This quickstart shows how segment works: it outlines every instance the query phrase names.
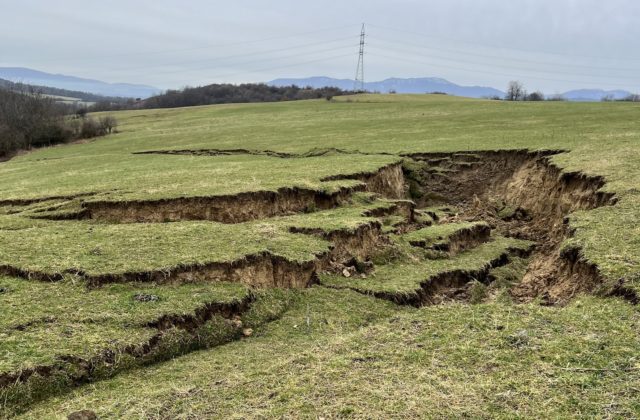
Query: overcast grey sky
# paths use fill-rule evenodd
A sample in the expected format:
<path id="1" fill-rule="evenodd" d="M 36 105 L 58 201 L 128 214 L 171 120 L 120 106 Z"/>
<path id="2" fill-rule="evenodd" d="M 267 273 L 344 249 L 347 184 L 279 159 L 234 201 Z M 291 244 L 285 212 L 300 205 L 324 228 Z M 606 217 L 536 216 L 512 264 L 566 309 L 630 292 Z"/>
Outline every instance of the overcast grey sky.
<path id="1" fill-rule="evenodd" d="M 19 66 L 113 82 L 143 83 L 165 88 L 220 82 L 266 81 L 281 77 L 302 77 L 323 75 L 341 78 L 354 78 L 360 25 L 364 21 L 368 27 L 364 77 L 369 81 L 392 77 L 440 76 L 460 84 L 488 85 L 503 89 L 509 80 L 520 79 L 529 90 L 540 89 L 550 94 L 582 87 L 640 90 L 640 0 L 333 0 L 309 2 L 298 0 L 237 0 L 233 1 L 175 0 L 0 0 L 0 9 L 3 18 L 0 27 L 0 66 Z"/>

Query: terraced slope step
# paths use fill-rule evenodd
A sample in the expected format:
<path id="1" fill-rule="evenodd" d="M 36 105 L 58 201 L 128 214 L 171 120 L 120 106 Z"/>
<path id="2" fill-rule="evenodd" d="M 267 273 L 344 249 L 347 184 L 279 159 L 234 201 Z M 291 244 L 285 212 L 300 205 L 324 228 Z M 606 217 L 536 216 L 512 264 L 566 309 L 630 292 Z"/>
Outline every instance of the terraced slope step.
<path id="1" fill-rule="evenodd" d="M 401 258 L 377 265 L 374 272 L 366 278 L 347 278 L 337 275 L 321 274 L 320 281 L 323 285 L 336 288 L 344 288 L 392 301 L 399 304 L 418 306 L 431 303 L 437 294 L 447 289 L 460 287 L 473 280 L 487 281 L 490 269 L 508 264 L 510 257 L 528 255 L 534 246 L 532 242 L 499 236 L 495 236 L 489 241 L 469 250 L 464 251 L 453 257 L 444 259 L 430 260 L 420 256 L 411 245 L 403 248 L 402 243 L 396 244 L 403 254 Z"/>
<path id="2" fill-rule="evenodd" d="M 0 281 L 4 292 L 0 296 L 3 313 L 0 323 L 0 354 L 4 355 L 0 362 L 0 396 L 4 403 L 18 405 L 37 399 L 44 393 L 111 376 L 122 370 L 163 360 L 198 349 L 221 345 L 251 332 L 245 329 L 253 327 L 272 318 L 274 313 L 284 308 L 273 298 L 285 293 L 277 290 L 256 294 L 244 285 L 229 283 L 174 285 L 152 285 L 124 284 L 89 290 L 81 285 L 68 282 L 49 283 L 4 277 Z"/>
<path id="3" fill-rule="evenodd" d="M 490 226 L 484 222 L 461 222 L 459 223 L 449 223 L 434 225 L 408 233 L 402 236 L 403 240 L 408 242 L 412 246 L 448 253 L 450 255 L 454 255 L 467 249 L 473 248 L 489 240 L 491 232 Z"/>
<path id="4" fill-rule="evenodd" d="M 14 276 L 58 282 L 68 276 L 82 280 L 95 287 L 105 284 L 133 281 L 164 283 L 176 282 L 180 283 L 230 281 L 240 282 L 256 287 L 306 287 L 313 282 L 315 272 L 329 261 L 368 258 L 382 241 L 384 220 L 391 216 L 401 221 L 410 221 L 413 216 L 412 203 L 405 200 L 382 200 L 371 194 L 356 194 L 348 204 L 334 209 L 234 224 L 197 221 L 166 223 L 107 224 L 90 221 L 73 221 L 56 222 L 0 214 L 0 240 L 13 244 L 11 249 L 0 256 L 0 271 Z"/>
<path id="5" fill-rule="evenodd" d="M 450 206 L 431 206 L 433 207 L 419 208 L 415 208 L 415 213 L 418 215 L 430 218 L 432 222 L 438 222 L 442 219 L 453 216 L 457 212 L 454 208 Z"/>

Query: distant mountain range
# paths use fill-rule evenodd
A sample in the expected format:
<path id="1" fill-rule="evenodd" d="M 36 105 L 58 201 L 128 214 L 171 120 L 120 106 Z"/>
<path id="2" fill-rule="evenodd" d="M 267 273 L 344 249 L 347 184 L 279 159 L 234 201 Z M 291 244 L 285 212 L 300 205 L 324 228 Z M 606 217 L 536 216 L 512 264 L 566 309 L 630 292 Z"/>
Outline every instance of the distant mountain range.
<path id="1" fill-rule="evenodd" d="M 86 92 L 104 96 L 138 98 L 146 98 L 158 94 L 161 90 L 152 86 L 122 83 L 108 83 L 97 80 L 87 79 L 71 76 L 48 73 L 26 68 L 14 67 L 0 67 L 0 78 L 13 82 L 18 82 L 32 85 L 45 86 L 75 91 Z"/>
<path id="2" fill-rule="evenodd" d="M 504 96 L 504 92 L 491 87 L 473 86 L 464 86 L 458 85 L 441 78 L 410 78 L 406 79 L 398 78 L 390 78 L 382 81 L 372 82 L 365 83 L 365 90 L 373 92 L 387 93 L 391 91 L 398 93 L 423 93 L 440 92 L 452 95 L 479 98 L 483 97 Z M 336 79 L 325 77 L 310 77 L 312 78 L 290 79 L 277 79 L 266 83 L 275 86 L 286 86 L 294 84 L 300 86 L 310 86 L 314 88 L 318 88 L 332 86 L 346 90 L 350 90 L 354 88 L 354 81 L 349 79 Z"/>
<path id="3" fill-rule="evenodd" d="M 580 89 L 566 92 L 561 95 L 569 100 L 574 101 L 599 101 L 605 98 L 616 100 L 623 99 L 631 95 L 632 93 L 628 91 L 622 90 L 615 90 L 607 91 L 599 89 Z"/>
<path id="4" fill-rule="evenodd" d="M 161 93 L 161 89 L 152 86 L 122 83 L 107 83 L 99 80 L 87 79 L 72 76 L 48 73 L 27 68 L 13 67 L 0 67 L 0 79 L 28 84 L 90 93 L 98 95 L 113 97 L 140 98 L 144 99 Z M 464 86 L 456 84 L 442 78 L 430 77 L 422 78 L 390 78 L 380 81 L 365 83 L 365 90 L 372 92 L 388 93 L 392 91 L 399 93 L 412 93 L 416 94 L 438 92 L 454 95 L 474 98 L 503 97 L 506 93 L 493 87 L 479 86 Z M 308 78 L 289 78 L 275 79 L 266 84 L 280 87 L 294 85 L 302 87 L 310 86 L 314 88 L 335 87 L 345 90 L 352 90 L 354 86 L 354 81 L 350 79 L 339 79 L 327 77 L 312 77 Z M 599 101 L 603 98 L 622 99 L 632 94 L 624 90 L 579 89 L 569 91 L 559 95 L 571 101 Z"/>
<path id="5" fill-rule="evenodd" d="M 74 91 L 53 87 L 27 84 L 25 83 L 17 83 L 0 78 L 0 89 L 5 89 L 9 90 L 20 91 L 25 88 L 34 90 L 42 94 L 52 97 L 60 102 L 75 102 L 79 104 L 84 103 L 90 103 L 103 101 L 114 102 L 124 102 L 128 99 L 121 97 L 110 97 L 86 92 Z"/>
<path id="6" fill-rule="evenodd" d="M 400 93 L 422 93 L 441 92 L 452 95 L 476 98 L 481 98 L 498 96 L 503 97 L 506 93 L 492 87 L 474 86 L 461 86 L 441 78 L 390 78 L 382 81 L 365 83 L 365 91 L 386 93 L 393 91 Z M 354 80 L 346 79 L 337 79 L 326 77 L 312 77 L 308 78 L 277 79 L 266 83 L 273 86 L 288 86 L 294 84 L 300 86 L 309 86 L 316 88 L 332 86 L 347 90 L 354 89 Z M 559 95 L 571 101 L 599 101 L 606 96 L 612 99 L 622 99 L 629 96 L 631 92 L 620 90 L 608 91 L 597 89 L 582 89 L 568 91 Z"/>

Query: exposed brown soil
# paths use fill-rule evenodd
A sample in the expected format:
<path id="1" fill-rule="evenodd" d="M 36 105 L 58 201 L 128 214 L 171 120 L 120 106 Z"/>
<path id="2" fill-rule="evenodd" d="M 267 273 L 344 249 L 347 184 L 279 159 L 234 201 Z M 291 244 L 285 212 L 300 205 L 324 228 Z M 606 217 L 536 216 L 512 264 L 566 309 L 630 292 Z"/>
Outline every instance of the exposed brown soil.
<path id="1" fill-rule="evenodd" d="M 424 165 L 402 171 L 400 164 L 390 165 L 376 172 L 332 177 L 325 180 L 352 179 L 364 182 L 361 187 L 343 189 L 333 194 L 301 189 L 282 189 L 275 192 L 258 192 L 226 196 L 125 203 L 99 202 L 85 203 L 83 216 L 115 222 L 159 222 L 185 220 L 213 220 L 225 223 L 234 223 L 317 209 L 328 209 L 341 205 L 355 191 L 367 190 L 392 199 L 405 198 L 407 190 L 406 175 L 420 196 L 414 197 L 419 208 L 446 203 L 459 211 L 444 217 L 443 223 L 465 220 L 483 220 L 490 224 L 461 230 L 433 249 L 453 255 L 487 241 L 493 228 L 500 234 L 536 241 L 524 278 L 510 292 L 517 301 L 526 302 L 538 297 L 548 304 L 562 304 L 579 293 L 600 291 L 606 282 L 595 265 L 587 261 L 577 248 L 561 250 L 561 242 L 572 234 L 566 223 L 567 215 L 574 211 L 616 204 L 615 195 L 600 191 L 605 179 L 563 172 L 549 161 L 549 156 L 557 152 L 497 151 L 468 154 L 418 154 L 409 156 Z M 90 286 L 98 287 L 104 283 L 137 281 L 156 282 L 191 282 L 236 281 L 255 287 L 303 288 L 315 283 L 318 271 L 336 270 L 366 262 L 363 267 L 371 267 L 370 258 L 389 243 L 380 222 L 371 222 L 355 229 L 326 232 L 321 230 L 291 229 L 295 233 L 318 235 L 334 244 L 330 250 L 307 262 L 294 262 L 267 252 L 248 256 L 236 261 L 147 272 L 137 272 L 91 276 L 81 272 L 73 272 L 85 278 Z M 229 304 L 212 303 L 202 306 L 190 315 L 165 314 L 146 326 L 158 330 L 148 342 L 124 348 L 108 349 L 89 359 L 68 355 L 54 365 L 0 374 L 0 389 L 27 384 L 34 375 L 45 377 L 68 374 L 74 384 L 92 381 L 100 375 L 99 370 L 115 365 L 118 356 L 124 354 L 144 363 L 160 360 L 174 354 L 162 348 L 170 331 L 181 330 L 193 340 L 183 352 L 208 344 L 198 342 L 199 328 L 214 317 L 222 317 L 235 332 L 233 338 L 242 338 L 243 330 L 240 315 L 249 309 L 255 298 L 249 296 L 242 301 Z M 529 256 L 530 251 L 506 250 L 479 270 L 467 271 L 456 269 L 427 278 L 414 293 L 404 294 L 352 289 L 400 304 L 418 306 L 452 300 L 468 300 L 469 286 L 474 279 L 484 284 L 492 282 L 491 269 L 507 265 L 513 256 Z M 408 226 L 415 228 L 414 204 L 408 201 L 399 201 L 387 207 L 370 210 L 366 215 L 379 217 L 397 214 L 403 216 Z M 60 280 L 65 273 L 52 274 L 32 272 L 5 266 L 0 271 L 8 274 L 51 281 Z M 638 296 L 619 282 L 605 292 L 638 304 Z M 27 202 L 7 202 L 3 204 L 31 204 Z M 427 247 L 426 242 L 412 245 Z M 45 319 L 41 322 L 57 322 Z"/>
<path id="2" fill-rule="evenodd" d="M 171 150 L 155 150 L 136 152 L 132 153 L 141 155 L 148 154 L 181 155 L 210 156 L 243 155 L 250 155 L 267 156 L 286 159 L 315 157 L 336 154 L 378 155 L 390 155 L 390 153 L 379 152 L 375 153 L 369 153 L 353 150 L 349 150 L 334 148 L 322 148 L 318 149 L 312 149 L 304 153 L 294 153 L 278 152 L 270 150 L 233 149 L 193 149 Z"/>
<path id="3" fill-rule="evenodd" d="M 365 211 L 362 215 L 369 217 L 374 217 L 379 218 L 387 216 L 396 215 L 400 216 L 408 222 L 413 222 L 415 215 L 415 202 L 408 200 L 397 200 L 390 206 L 380 207 Z"/>
<path id="4" fill-rule="evenodd" d="M 340 230 L 328 232 L 317 230 L 298 229 L 292 228 L 291 232 L 318 235 L 332 243 L 330 251 L 324 254 L 317 255 L 316 259 L 303 262 L 295 262 L 267 252 L 248 256 L 232 262 L 212 263 L 200 266 L 180 267 L 170 271 L 162 270 L 147 272 L 135 272 L 110 275 L 90 276 L 78 273 L 85 278 L 90 286 L 97 287 L 105 283 L 137 281 L 162 283 L 173 282 L 184 283 L 226 281 L 237 282 L 260 288 L 272 287 L 289 288 L 304 288 L 316 282 L 316 272 L 336 263 L 342 263 L 353 258 L 367 261 L 386 241 L 378 222 L 369 223 L 352 230 Z"/>
<path id="5" fill-rule="evenodd" d="M 292 233 L 299 233 L 317 235 L 332 243 L 330 251 L 316 256 L 316 258 L 305 262 L 292 261 L 280 256 L 266 252 L 248 255 L 240 259 L 227 262 L 218 262 L 200 265 L 182 266 L 150 271 L 132 272 L 92 275 L 76 270 L 70 270 L 60 273 L 48 273 L 25 270 L 10 266 L 0 266 L 0 272 L 9 275 L 43 281 L 61 281 L 66 273 L 80 276 L 91 288 L 110 283 L 139 282 L 168 283 L 185 283 L 226 281 L 242 283 L 257 288 L 277 287 L 282 288 L 304 288 L 316 282 L 316 272 L 336 264 L 341 264 L 354 258 L 364 261 L 369 259 L 388 241 L 377 221 L 359 226 L 353 230 L 338 230 L 327 232 L 320 230 L 291 228 Z"/>
<path id="6" fill-rule="evenodd" d="M 86 281 L 88 287 L 97 287 L 109 283 L 137 282 L 178 283 L 229 281 L 241 283 L 256 287 L 304 288 L 311 284 L 315 277 L 316 261 L 300 262 L 291 261 L 285 258 L 265 252 L 264 253 L 248 255 L 241 259 L 227 262 L 218 262 L 201 265 L 182 266 L 150 271 L 117 273 L 94 275 L 90 275 L 81 271 L 70 269 L 60 273 L 49 273 L 25 270 L 10 266 L 0 266 L 0 273 L 31 279 L 43 281 L 61 281 L 65 274 L 77 275 Z M 325 258 L 322 254 L 317 258 Z"/>
<path id="7" fill-rule="evenodd" d="M 277 216 L 298 213 L 306 211 L 331 209 L 338 206 L 349 198 L 356 191 L 368 191 L 377 193 L 389 198 L 400 198 L 404 196 L 404 183 L 400 164 L 385 166 L 374 172 L 327 178 L 322 181 L 341 179 L 354 179 L 362 181 L 364 185 L 341 189 L 333 193 L 300 188 L 282 188 L 277 191 L 258 191 L 229 195 L 205 197 L 190 197 L 149 201 L 126 201 L 122 202 L 104 201 L 92 201 L 83 203 L 84 211 L 79 214 L 83 217 L 118 223 L 149 222 L 164 222 L 190 220 L 207 220 L 225 223 L 237 223 Z"/>
<path id="8" fill-rule="evenodd" d="M 445 252 L 452 256 L 457 254 L 465 250 L 477 247 L 479 245 L 486 242 L 490 239 L 491 229 L 488 225 L 479 224 L 468 228 L 461 229 L 449 237 L 446 242 L 441 242 L 431 245 L 428 244 L 424 241 L 411 241 L 410 244 L 414 246 Z"/>
<path id="9" fill-rule="evenodd" d="M 460 208 L 460 213 L 453 219 L 468 220 L 485 220 L 501 234 L 536 241 L 538 245 L 524 278 L 511 292 L 518 301 L 528 301 L 540 295 L 550 303 L 563 303 L 580 292 L 592 292 L 599 288 L 604 282 L 596 267 L 584 260 L 579 252 L 560 253 L 560 243 L 571 234 L 567 227 L 565 217 L 571 212 L 615 204 L 616 199 L 613 194 L 600 191 L 605 182 L 602 177 L 592 177 L 579 173 L 563 172 L 550 162 L 549 156 L 557 152 L 498 151 L 494 152 L 476 152 L 471 155 L 451 154 L 419 154 L 411 157 L 426 164 L 416 173 L 408 174 L 413 181 L 419 183 L 425 193 L 419 200 L 421 205 L 428 206 L 436 204 L 448 203 Z M 501 217 L 499 208 L 509 206 L 514 209 L 513 216 Z"/>
<path id="10" fill-rule="evenodd" d="M 599 191 L 604 184 L 603 178 L 564 172 L 550 162 L 550 156 L 560 151 L 532 152 L 516 150 L 466 153 L 415 154 L 407 156 L 422 165 L 403 170 L 399 164 L 388 165 L 375 172 L 333 176 L 324 180 L 352 179 L 361 181 L 364 185 L 354 188 L 346 188 L 332 194 L 302 189 L 284 189 L 274 192 L 250 192 L 236 195 L 139 202 L 89 202 L 84 204 L 84 216 L 114 222 L 157 222 L 187 220 L 213 220 L 226 223 L 234 223 L 317 209 L 333 208 L 348 200 L 354 191 L 365 190 L 398 200 L 406 196 L 408 179 L 411 192 L 419 191 L 420 195 L 414 198 L 419 208 L 447 203 L 459 212 L 444 219 L 441 223 L 463 220 L 484 220 L 500 234 L 534 241 L 538 244 L 524 278 L 512 291 L 513 297 L 526 302 L 540 295 L 550 303 L 563 303 L 578 293 L 596 291 L 605 282 L 596 267 L 585 260 L 579 251 L 560 253 L 560 243 L 571 234 L 566 223 L 566 216 L 573 211 L 615 204 L 614 194 Z M 294 232 L 320 235 L 334 244 L 330 252 L 305 263 L 292 262 L 268 253 L 248 256 L 237 261 L 146 272 L 88 276 L 84 273 L 74 273 L 85 277 L 93 287 L 108 282 L 139 281 L 168 282 L 219 281 L 237 281 L 257 287 L 306 287 L 316 281 L 315 271 L 337 266 L 352 259 L 367 261 L 387 240 L 379 224 L 369 224 L 351 232 L 342 231 L 329 233 L 299 229 Z M 478 227 L 471 231 L 461 231 L 433 250 L 454 254 L 476 246 L 489 238 L 489 230 L 485 227 Z M 366 215 L 378 217 L 394 214 L 402 215 L 406 226 L 395 230 L 411 229 L 414 221 L 414 205 L 408 201 L 400 201 L 389 207 L 370 210 Z M 63 274 L 53 274 L 28 272 L 12 267 L 0 267 L 4 273 L 47 280 L 60 280 Z M 638 298 L 619 283 L 608 292 L 622 296 L 632 301 Z M 249 153 L 242 150 L 219 153 Z"/>
<path id="11" fill-rule="evenodd" d="M 325 178 L 321 181 L 343 180 L 348 179 L 358 180 L 366 184 L 366 191 L 379 194 L 386 198 L 399 199 L 406 197 L 406 187 L 401 165 L 399 164 L 393 164 L 382 168 L 378 171 L 374 173 L 362 173 L 347 175 L 338 175 Z"/>
<path id="12" fill-rule="evenodd" d="M 155 150 L 138 152 L 134 152 L 133 154 L 140 155 L 152 154 L 171 155 L 209 156 L 243 155 L 255 155 L 268 156 L 282 158 L 293 158 L 299 156 L 294 154 L 279 152 L 268 150 L 231 149 L 184 149 L 182 150 Z"/>
<path id="13" fill-rule="evenodd" d="M 420 283 L 420 287 L 411 293 L 375 292 L 355 287 L 348 288 L 360 293 L 374 296 L 378 298 L 388 300 L 401 305 L 408 305 L 417 307 L 442 303 L 444 301 L 455 299 L 456 294 L 466 291 L 467 285 L 474 280 L 484 283 L 490 282 L 489 274 L 491 269 L 500 267 L 508 264 L 511 256 L 526 256 L 528 252 L 513 250 L 507 250 L 494 260 L 488 262 L 485 266 L 478 270 L 474 270 L 470 271 L 457 269 L 443 272 L 431 277 Z"/>
<path id="14" fill-rule="evenodd" d="M 153 222 L 168 222 L 190 220 L 206 220 L 224 223 L 238 223 L 282 215 L 292 214 L 315 209 L 328 209 L 336 207 L 350 197 L 354 191 L 364 190 L 364 186 L 354 188 L 344 188 L 334 193 L 295 188 L 283 188 L 276 191 L 263 191 L 242 193 L 234 195 L 203 197 L 190 197 L 152 201 L 128 201 L 124 202 L 98 201 L 82 203 L 86 210 L 84 217 L 118 223 Z"/>
<path id="15" fill-rule="evenodd" d="M 407 188 L 406 175 L 415 193 L 417 184 L 422 195 L 414 197 L 420 208 L 445 203 L 457 209 L 458 213 L 444 218 L 441 223 L 463 220 L 484 220 L 500 234 L 534 241 L 538 244 L 524 278 L 511 292 L 518 301 L 526 301 L 541 296 L 550 303 L 563 303 L 579 292 L 595 292 L 604 282 L 596 267 L 584 260 L 579 251 L 560 253 L 560 243 L 571 234 L 566 224 L 566 216 L 576 210 L 615 204 L 615 195 L 600 191 L 605 179 L 577 173 L 563 172 L 551 163 L 549 157 L 559 151 L 531 152 L 517 150 L 444 154 L 416 154 L 409 157 L 422 164 L 421 168 L 402 171 L 400 164 L 389 165 L 375 172 L 331 177 L 325 180 L 354 179 L 364 182 L 362 189 L 395 199 L 406 197 Z M 306 287 L 316 280 L 316 271 L 338 266 L 351 258 L 366 262 L 387 240 L 379 224 L 369 224 L 351 232 L 342 231 L 329 233 L 299 229 L 294 232 L 320 235 L 334 244 L 330 252 L 305 263 L 292 262 L 268 253 L 248 256 L 237 261 L 146 272 L 94 276 L 78 273 L 94 286 L 109 282 L 138 281 L 169 282 L 217 281 L 237 281 L 257 287 Z M 337 206 L 349 198 L 355 189 L 344 189 L 333 194 L 326 194 L 313 190 L 283 189 L 276 192 L 261 192 L 205 198 L 186 198 L 153 202 L 87 203 L 85 209 L 89 217 L 119 222 L 161 222 L 171 220 L 211 220 L 233 223 L 314 209 L 325 209 Z M 488 240 L 489 230 L 485 227 L 478 227 L 471 231 L 460 231 L 435 249 L 452 255 Z M 400 213 L 410 229 L 414 220 L 414 205 L 408 201 L 400 201 L 389 207 L 370 210 L 367 215 L 377 217 Z M 59 280 L 63 274 L 33 273 L 10 267 L 0 267 L 6 273 L 45 280 Z M 632 299 L 638 299 L 620 284 L 608 292 Z"/>
<path id="16" fill-rule="evenodd" d="M 321 237 L 332 243 L 331 251 L 317 260 L 316 265 L 317 270 L 321 270 L 331 262 L 341 262 L 356 258 L 362 260 L 368 259 L 378 251 L 380 247 L 387 243 L 386 238 L 382 232 L 380 223 L 376 222 L 362 225 L 353 230 L 340 230 L 328 232 L 318 229 L 290 228 L 291 233 L 300 233 L 314 235 Z"/>
<path id="17" fill-rule="evenodd" d="M 201 265 L 178 267 L 171 269 L 140 272 L 132 272 L 91 276 L 81 272 L 75 272 L 85 279 L 90 287 L 96 287 L 108 283 L 136 282 L 181 283 L 227 281 L 242 283 L 254 287 L 303 288 L 309 286 L 315 278 L 316 261 L 296 262 L 268 252 L 248 255 L 241 259 L 228 262 L 218 262 Z M 317 258 L 323 258 L 322 254 Z"/>

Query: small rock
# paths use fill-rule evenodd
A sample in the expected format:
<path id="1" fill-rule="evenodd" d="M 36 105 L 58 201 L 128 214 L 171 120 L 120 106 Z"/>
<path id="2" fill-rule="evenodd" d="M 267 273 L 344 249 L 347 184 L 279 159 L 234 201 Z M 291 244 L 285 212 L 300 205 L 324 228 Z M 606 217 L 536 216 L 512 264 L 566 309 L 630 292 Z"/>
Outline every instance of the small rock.
<path id="1" fill-rule="evenodd" d="M 242 328 L 243 324 L 241 320 L 237 318 L 235 318 L 230 321 L 232 326 L 239 329 L 240 328 Z"/>
<path id="2" fill-rule="evenodd" d="M 97 420 L 98 418 L 94 411 L 89 410 L 82 410 L 71 413 L 67 417 L 68 420 Z"/>
<path id="3" fill-rule="evenodd" d="M 343 276 L 348 278 L 351 277 L 351 273 L 346 267 L 342 272 Z"/>
<path id="4" fill-rule="evenodd" d="M 360 276 L 362 279 L 366 279 L 367 277 L 368 276 L 364 273 L 361 273 Z"/>
<path id="5" fill-rule="evenodd" d="M 243 336 L 248 337 L 252 335 L 253 333 L 253 329 L 251 328 L 246 328 L 242 330 Z"/>

